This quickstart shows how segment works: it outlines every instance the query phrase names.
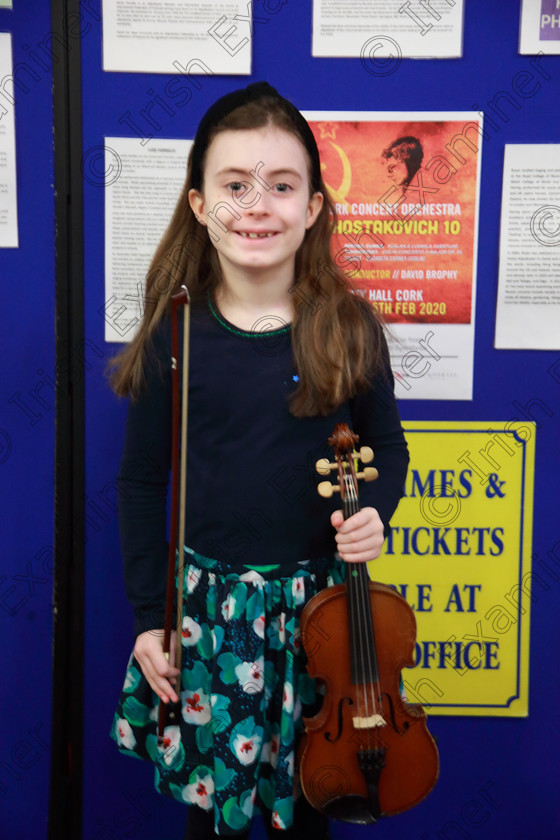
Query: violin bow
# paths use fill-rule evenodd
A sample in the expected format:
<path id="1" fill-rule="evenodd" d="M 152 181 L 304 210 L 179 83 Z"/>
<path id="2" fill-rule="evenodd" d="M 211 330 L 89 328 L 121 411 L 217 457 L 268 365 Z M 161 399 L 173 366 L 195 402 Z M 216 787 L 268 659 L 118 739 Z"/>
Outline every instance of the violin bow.
<path id="1" fill-rule="evenodd" d="M 171 297 L 172 338 L 171 342 L 172 362 L 172 458 L 171 481 L 171 507 L 165 620 L 164 629 L 163 651 L 169 661 L 170 653 L 172 614 L 175 591 L 175 572 L 177 568 L 176 630 L 175 667 L 181 672 L 181 656 L 182 610 L 184 586 L 184 557 L 187 444 L 188 395 L 190 319 L 190 296 L 184 284 L 178 293 Z M 178 724 L 180 703 L 160 703 L 158 719 L 158 746 L 165 746 L 164 731 L 166 725 Z M 180 306 L 184 306 L 183 337 L 182 400 L 181 411 L 179 411 L 179 361 L 178 310 Z M 176 693 L 180 696 L 180 672 L 177 678 Z M 181 443 L 179 447 L 179 426 Z M 181 454 L 179 469 L 179 450 Z"/>

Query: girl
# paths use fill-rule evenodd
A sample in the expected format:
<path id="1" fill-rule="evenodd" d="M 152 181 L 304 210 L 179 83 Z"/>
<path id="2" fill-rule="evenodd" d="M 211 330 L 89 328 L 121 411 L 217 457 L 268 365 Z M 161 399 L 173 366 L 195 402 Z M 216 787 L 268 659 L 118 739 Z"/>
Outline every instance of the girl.
<path id="1" fill-rule="evenodd" d="M 313 713 L 316 689 L 306 670 L 297 624 L 304 605 L 320 586 L 343 582 L 347 563 L 372 561 L 379 555 L 388 523 L 402 492 L 409 457 L 393 395 L 393 383 L 382 328 L 369 305 L 350 291 L 328 251 L 334 212 L 321 176 L 318 151 L 311 129 L 296 108 L 263 82 L 220 98 L 202 119 L 190 154 L 185 187 L 147 277 L 145 315 L 135 339 L 116 359 L 113 390 L 131 398 L 119 478 L 121 540 L 127 593 L 135 611 L 136 642 L 111 733 L 122 751 L 154 761 L 158 791 L 188 804 L 187 838 L 207 838 L 213 835 L 248 837 L 254 812 L 262 811 L 268 836 L 329 838 L 328 821 L 298 796 L 295 756 L 303 715 Z M 191 294 L 189 417 L 185 567 L 181 674 L 170 665 L 162 651 L 166 569 L 166 496 L 170 463 L 171 415 L 169 300 L 185 283 Z M 347 422 L 375 452 L 380 479 L 363 490 L 361 511 L 347 520 L 315 492 L 313 463 L 329 454 L 327 442 L 336 422 Z M 156 746 L 157 705 L 180 699 L 181 725 L 167 727 L 164 750 Z"/>

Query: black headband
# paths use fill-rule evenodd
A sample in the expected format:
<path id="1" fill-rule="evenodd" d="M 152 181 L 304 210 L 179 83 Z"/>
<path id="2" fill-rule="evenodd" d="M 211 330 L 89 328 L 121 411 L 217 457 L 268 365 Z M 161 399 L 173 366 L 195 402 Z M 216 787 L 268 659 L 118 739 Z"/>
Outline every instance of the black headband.
<path id="1" fill-rule="evenodd" d="M 313 191 L 317 191 L 320 185 L 321 175 L 319 153 L 314 136 L 309 125 L 296 107 L 288 100 L 284 98 L 270 85 L 266 82 L 251 83 L 247 88 L 236 90 L 218 99 L 207 111 L 201 120 L 195 138 L 192 153 L 192 187 L 200 191 L 202 183 L 202 161 L 207 148 L 211 131 L 228 115 L 239 107 L 266 97 L 273 97 L 292 120 L 300 138 L 311 159 L 311 178 Z"/>

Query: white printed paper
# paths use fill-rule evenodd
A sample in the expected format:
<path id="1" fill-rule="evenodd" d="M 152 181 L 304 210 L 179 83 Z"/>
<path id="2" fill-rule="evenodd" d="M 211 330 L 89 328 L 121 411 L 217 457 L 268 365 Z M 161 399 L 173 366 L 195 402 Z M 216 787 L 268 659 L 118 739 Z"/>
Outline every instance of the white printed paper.
<path id="1" fill-rule="evenodd" d="M 99 313 L 105 319 L 105 340 L 109 342 L 128 342 L 134 335 L 143 315 L 143 301 L 145 290 L 145 280 L 154 252 L 170 221 L 185 181 L 187 159 L 192 140 L 157 140 L 143 146 L 140 140 L 131 138 L 106 138 L 104 151 L 105 203 L 105 302 Z M 91 162 L 91 178 L 100 168 Z"/>
<path id="2" fill-rule="evenodd" d="M 429 3 L 423 3 L 417 0 L 313 0 L 313 40 L 312 55 L 319 57 L 360 57 L 365 70 L 372 75 L 381 77 L 390 75 L 397 70 L 402 58 L 439 58 L 460 57 L 462 53 L 463 11 L 463 0 L 433 0 Z"/>
<path id="3" fill-rule="evenodd" d="M 500 246 L 500 260 L 495 344 L 496 348 L 560 349 L 560 144 L 505 145 Z"/>
<path id="4" fill-rule="evenodd" d="M 137 0 L 103 0 L 103 70 L 110 71 L 180 74 L 184 76 L 226 74 L 231 75 L 250 74 L 253 31 L 251 5 L 239 0 Z M 166 84 L 166 92 L 171 99 L 174 80 Z M 193 83 L 195 87 L 200 87 L 200 83 Z"/>
<path id="5" fill-rule="evenodd" d="M 15 118 L 15 104 L 14 85 L 5 83 L 8 79 L 12 79 L 12 60 L 11 37 L 10 33 L 0 33 L 0 79 L 4 80 L 0 88 L 0 240 L 0 247 L 18 247 L 17 195 L 16 176 Z"/>

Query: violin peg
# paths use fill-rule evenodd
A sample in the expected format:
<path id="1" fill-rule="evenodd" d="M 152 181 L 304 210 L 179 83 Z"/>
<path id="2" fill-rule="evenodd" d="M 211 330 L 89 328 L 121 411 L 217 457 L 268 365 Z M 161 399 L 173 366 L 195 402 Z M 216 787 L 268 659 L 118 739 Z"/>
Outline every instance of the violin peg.
<path id="1" fill-rule="evenodd" d="M 367 482 L 374 480 L 378 478 L 378 469 L 371 467 L 365 467 L 363 471 L 356 473 L 356 479 L 363 479 Z"/>
<path id="2" fill-rule="evenodd" d="M 371 447 L 366 446 L 362 446 L 359 451 L 360 459 L 363 463 L 370 463 L 374 458 L 374 453 Z"/>
<path id="3" fill-rule="evenodd" d="M 316 470 L 318 474 L 323 475 L 328 475 L 331 469 L 331 465 L 327 458 L 322 458 L 317 461 L 315 465 Z"/>
<path id="4" fill-rule="evenodd" d="M 324 498 L 332 498 L 334 491 L 339 491 L 339 486 L 331 484 L 328 480 L 323 482 L 320 482 L 317 488 L 318 493 Z"/>

